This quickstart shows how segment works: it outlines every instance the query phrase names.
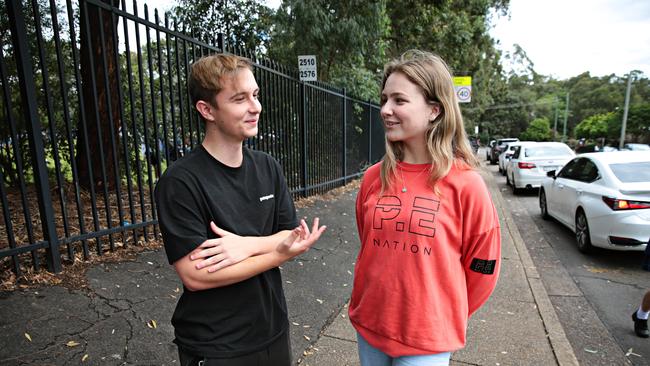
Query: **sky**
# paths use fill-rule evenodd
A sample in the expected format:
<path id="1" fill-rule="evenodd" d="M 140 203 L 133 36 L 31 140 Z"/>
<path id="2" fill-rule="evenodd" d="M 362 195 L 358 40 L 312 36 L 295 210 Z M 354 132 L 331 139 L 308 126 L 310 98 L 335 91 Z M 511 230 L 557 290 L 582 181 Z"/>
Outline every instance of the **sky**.
<path id="1" fill-rule="evenodd" d="M 646 77 L 650 76 L 650 0 L 547 0 L 543 1 L 521 0 L 510 0 L 509 16 L 496 18 L 496 25 L 489 33 L 500 42 L 499 48 L 505 51 L 512 50 L 512 44 L 519 44 L 533 63 L 536 73 L 564 79 L 589 71 L 592 76 L 603 76 L 613 74 L 622 76 L 633 70 L 641 70 Z"/>
<path id="2" fill-rule="evenodd" d="M 632 70 L 641 70 L 646 77 L 650 77 L 650 0 L 510 0 L 508 16 L 495 16 L 493 22 L 494 26 L 490 31 L 491 36 L 499 42 L 498 48 L 504 51 L 511 51 L 513 43 L 519 44 L 533 63 L 533 67 L 537 73 L 561 79 L 566 79 L 588 71 L 593 76 L 604 76 L 612 74 L 623 76 Z M 144 0 L 149 6 L 164 10 L 169 9 L 175 2 L 171 0 Z M 281 0 L 264 0 L 270 7 L 277 7 Z M 509 65 L 504 61 L 504 68 L 509 71 Z"/>

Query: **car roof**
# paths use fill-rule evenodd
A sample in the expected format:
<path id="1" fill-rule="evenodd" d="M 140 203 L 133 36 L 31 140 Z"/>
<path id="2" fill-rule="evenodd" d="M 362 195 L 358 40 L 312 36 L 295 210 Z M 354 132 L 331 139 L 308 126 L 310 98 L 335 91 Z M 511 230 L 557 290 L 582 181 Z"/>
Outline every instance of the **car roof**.
<path id="1" fill-rule="evenodd" d="M 578 155 L 578 157 L 584 156 L 601 162 L 605 164 L 619 163 L 634 162 L 639 162 L 650 161 L 650 152 L 646 151 L 612 151 L 608 152 L 601 152 L 587 153 Z"/>
<path id="2" fill-rule="evenodd" d="M 525 144 L 526 146 L 535 145 L 536 147 L 553 146 L 564 146 L 570 149 L 568 145 L 564 143 L 560 142 L 534 142 L 536 143 L 529 144 Z"/>

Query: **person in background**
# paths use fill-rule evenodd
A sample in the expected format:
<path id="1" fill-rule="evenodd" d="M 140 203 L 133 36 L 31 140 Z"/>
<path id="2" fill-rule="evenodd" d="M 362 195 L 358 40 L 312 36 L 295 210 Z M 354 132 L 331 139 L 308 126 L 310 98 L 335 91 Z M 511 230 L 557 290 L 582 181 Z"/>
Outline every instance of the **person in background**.
<path id="1" fill-rule="evenodd" d="M 291 358 L 287 311 L 279 265 L 309 249 L 326 229 L 315 218 L 311 230 L 304 220 L 298 223 L 292 199 L 279 164 L 268 154 L 243 147 L 243 141 L 256 135 L 262 108 L 258 99 L 259 89 L 253 74 L 251 61 L 237 56 L 218 54 L 201 58 L 192 65 L 188 82 L 191 99 L 205 125 L 204 141 L 167 168 L 157 184 L 155 192 L 160 227 L 168 260 L 174 267 L 183 284 L 183 291 L 172 318 L 181 365 L 227 366 L 290 366 Z"/>
<path id="2" fill-rule="evenodd" d="M 354 284 L 349 310 L 350 320 L 357 332 L 359 356 L 362 366 L 434 365 L 449 365 L 450 353 L 465 346 L 467 319 L 486 301 L 495 287 L 500 267 L 500 229 L 498 217 L 485 183 L 475 169 L 478 163 L 466 136 L 449 69 L 441 58 L 428 52 L 412 50 L 386 65 L 382 85 L 380 113 L 384 123 L 386 142 L 386 153 L 381 162 L 370 167 L 365 174 L 356 200 L 356 218 L 361 244 L 355 267 Z"/>
<path id="3" fill-rule="evenodd" d="M 638 337 L 644 338 L 648 338 L 650 336 L 650 332 L 648 328 L 648 318 L 650 314 L 650 290 L 644 294 L 641 304 L 638 309 L 632 314 L 632 318 L 634 323 L 634 327 L 635 333 Z"/>

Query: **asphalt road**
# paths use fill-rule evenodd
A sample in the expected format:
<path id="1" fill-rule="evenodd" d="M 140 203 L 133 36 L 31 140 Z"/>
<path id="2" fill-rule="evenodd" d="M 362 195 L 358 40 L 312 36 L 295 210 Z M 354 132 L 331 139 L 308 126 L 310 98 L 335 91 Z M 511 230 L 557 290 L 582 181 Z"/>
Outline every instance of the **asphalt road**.
<path id="1" fill-rule="evenodd" d="M 606 250 L 596 250 L 594 254 L 584 255 L 577 250 L 574 233 L 555 220 L 546 221 L 541 218 L 538 202 L 537 190 L 529 191 L 515 196 L 496 166 L 488 163 L 487 168 L 496 178 L 505 201 L 539 272 L 551 300 L 580 364 L 589 365 L 618 365 L 625 364 L 650 366 L 650 340 L 635 337 L 631 314 L 637 308 L 646 289 L 650 289 L 650 273 L 641 269 L 642 252 L 622 252 Z M 477 156 L 484 158 L 485 152 Z"/>

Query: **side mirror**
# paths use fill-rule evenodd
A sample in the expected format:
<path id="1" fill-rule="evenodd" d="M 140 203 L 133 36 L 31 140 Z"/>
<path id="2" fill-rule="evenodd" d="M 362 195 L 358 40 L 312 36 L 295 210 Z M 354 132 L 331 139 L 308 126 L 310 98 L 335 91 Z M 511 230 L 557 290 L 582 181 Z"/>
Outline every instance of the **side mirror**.
<path id="1" fill-rule="evenodd" d="M 555 170 L 551 170 L 546 173 L 547 176 L 552 178 L 555 179 L 556 177 L 556 173 L 555 175 L 556 171 Z"/>

